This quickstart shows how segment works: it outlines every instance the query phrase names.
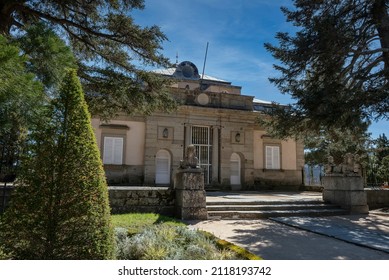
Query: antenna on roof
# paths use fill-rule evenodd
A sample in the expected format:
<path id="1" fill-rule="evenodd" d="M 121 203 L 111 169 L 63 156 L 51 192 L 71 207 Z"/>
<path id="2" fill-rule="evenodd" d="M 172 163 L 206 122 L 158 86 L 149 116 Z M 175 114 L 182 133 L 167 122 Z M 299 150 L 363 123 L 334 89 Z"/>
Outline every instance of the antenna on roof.
<path id="1" fill-rule="evenodd" d="M 176 66 L 178 66 L 178 61 L 179 55 L 178 57 L 178 52 L 176 52 Z"/>
<path id="2" fill-rule="evenodd" d="M 209 42 L 207 42 L 205 55 L 202 74 L 201 80 L 202 79 L 203 81 L 205 69 L 207 57 Z"/>

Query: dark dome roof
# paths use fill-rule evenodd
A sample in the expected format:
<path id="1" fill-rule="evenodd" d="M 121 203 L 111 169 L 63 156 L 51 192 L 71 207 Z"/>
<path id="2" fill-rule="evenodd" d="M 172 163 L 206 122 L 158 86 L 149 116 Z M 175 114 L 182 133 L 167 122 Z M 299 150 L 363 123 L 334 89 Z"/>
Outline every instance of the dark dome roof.
<path id="1" fill-rule="evenodd" d="M 189 61 L 184 61 L 179 64 L 178 64 L 174 73 L 173 76 L 177 78 L 186 79 L 200 79 L 200 75 L 199 74 L 198 69 L 195 64 Z"/>

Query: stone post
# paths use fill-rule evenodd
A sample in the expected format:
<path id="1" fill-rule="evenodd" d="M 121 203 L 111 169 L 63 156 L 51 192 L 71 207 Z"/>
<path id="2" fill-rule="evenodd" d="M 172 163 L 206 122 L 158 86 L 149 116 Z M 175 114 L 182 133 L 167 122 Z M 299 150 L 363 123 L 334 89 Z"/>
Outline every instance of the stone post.
<path id="1" fill-rule="evenodd" d="M 350 213 L 366 214 L 369 212 L 369 208 L 367 204 L 367 196 L 364 190 L 363 185 L 363 178 L 356 176 L 349 176 L 334 175 L 330 176 L 323 176 L 323 184 L 324 188 L 323 193 L 323 198 L 324 202 L 335 204 L 340 206 L 345 209 L 350 211 Z"/>
<path id="2" fill-rule="evenodd" d="M 208 218 L 206 206 L 206 194 L 204 188 L 204 172 L 200 169 L 187 169 L 177 171 L 174 182 L 176 193 L 176 216 L 181 219 L 186 220 L 205 220 Z"/>
<path id="3" fill-rule="evenodd" d="M 364 189 L 363 178 L 361 172 L 361 166 L 359 162 L 359 155 L 352 155 L 351 153 L 347 153 L 344 157 L 343 163 L 339 165 L 336 165 L 332 156 L 328 157 L 328 163 L 325 167 L 326 175 L 322 178 L 324 187 L 323 194 L 323 200 L 328 203 L 336 204 L 347 210 L 351 213 L 366 214 L 369 212 L 369 208 L 367 204 L 367 195 Z"/>
<path id="4" fill-rule="evenodd" d="M 175 176 L 174 185 L 176 192 L 176 216 L 181 219 L 186 220 L 207 220 L 206 197 L 204 186 L 204 172 L 199 166 L 194 145 L 188 145 L 186 149 L 185 157 L 180 163 L 180 167 Z"/>

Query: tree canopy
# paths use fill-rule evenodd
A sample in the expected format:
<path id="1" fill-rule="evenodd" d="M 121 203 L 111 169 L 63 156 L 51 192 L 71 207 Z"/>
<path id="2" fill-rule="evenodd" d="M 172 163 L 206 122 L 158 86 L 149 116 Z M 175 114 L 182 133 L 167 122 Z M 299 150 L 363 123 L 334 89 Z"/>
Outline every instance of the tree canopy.
<path id="1" fill-rule="evenodd" d="M 296 33 L 281 32 L 277 33 L 278 47 L 269 43 L 264 45 L 281 64 L 275 66 L 281 75 L 269 79 L 285 94 L 289 94 L 296 102 L 289 106 L 276 109 L 270 114 L 274 117 L 269 119 L 268 123 L 279 135 L 288 136 L 301 133 L 305 131 L 321 131 L 325 129 L 361 126 L 363 122 L 367 122 L 377 119 L 389 119 L 389 14 L 389 0 L 330 0 L 326 1 L 308 0 L 295 0 L 293 10 L 282 7 L 288 22 L 292 22 L 296 29 Z"/>
<path id="2" fill-rule="evenodd" d="M 365 162 L 367 157 L 370 134 L 366 133 L 366 127 L 358 129 L 333 129 L 328 131 L 322 132 L 320 136 L 312 135 L 305 137 L 305 147 L 307 150 L 305 154 L 305 162 L 310 165 L 322 165 L 328 162 L 328 156 L 332 156 L 336 164 L 342 164 L 345 153 L 359 154 L 361 160 Z"/>
<path id="3" fill-rule="evenodd" d="M 111 116 L 120 111 L 131 113 L 137 112 L 148 113 L 153 110 L 174 108 L 174 104 L 164 88 L 166 82 L 163 78 L 144 70 L 142 66 L 153 65 L 165 66 L 169 65 L 168 59 L 160 54 L 162 42 L 167 39 L 158 26 L 144 27 L 135 24 L 130 14 L 135 9 L 144 9 L 144 0 L 98 0 L 94 1 L 84 0 L 47 0 L 17 1 L 4 0 L 0 2 L 0 33 L 9 38 L 20 38 L 29 35 L 24 32 L 32 25 L 43 23 L 65 40 L 72 50 L 76 57 L 78 66 L 78 75 L 81 79 L 89 106 L 92 113 L 104 116 Z"/>
<path id="4" fill-rule="evenodd" d="M 43 85 L 35 79 L 35 75 L 26 69 L 27 57 L 20 54 L 20 50 L 17 46 L 10 44 L 7 39 L 0 35 L 0 181 L 4 180 L 4 175 L 15 175 L 19 160 L 21 154 L 24 146 L 24 142 L 27 134 L 27 127 L 30 127 L 34 121 L 39 121 L 39 109 L 41 108 L 43 97 Z"/>

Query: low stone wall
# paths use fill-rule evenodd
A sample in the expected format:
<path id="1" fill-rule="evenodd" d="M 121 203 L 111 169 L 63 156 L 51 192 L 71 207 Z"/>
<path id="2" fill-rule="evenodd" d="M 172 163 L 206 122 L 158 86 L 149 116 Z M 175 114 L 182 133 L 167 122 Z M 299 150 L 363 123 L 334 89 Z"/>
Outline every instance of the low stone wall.
<path id="1" fill-rule="evenodd" d="M 174 216 L 175 212 L 175 192 L 173 189 L 165 187 L 112 187 L 109 187 L 109 197 L 111 209 L 113 214 L 136 212 L 139 213 L 149 213 L 151 212 L 166 215 Z"/>
<path id="2" fill-rule="evenodd" d="M 389 207 L 389 189 L 365 189 L 365 191 L 367 195 L 367 204 L 369 205 L 369 209 L 372 210 L 380 208 Z"/>

